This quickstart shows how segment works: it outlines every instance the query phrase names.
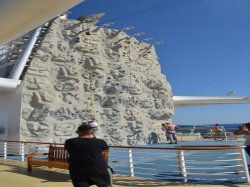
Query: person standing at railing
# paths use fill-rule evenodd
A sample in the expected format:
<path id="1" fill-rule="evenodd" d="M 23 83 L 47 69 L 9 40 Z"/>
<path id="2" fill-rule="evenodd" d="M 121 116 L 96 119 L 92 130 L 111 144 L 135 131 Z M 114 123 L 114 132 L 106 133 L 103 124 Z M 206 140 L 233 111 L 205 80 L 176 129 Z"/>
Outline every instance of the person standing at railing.
<path id="1" fill-rule="evenodd" d="M 165 125 L 167 124 L 163 123 L 161 128 L 165 133 L 166 139 L 166 143 L 170 143 L 170 139 L 171 141 L 169 133 L 167 133 Z"/>
<path id="2" fill-rule="evenodd" d="M 166 134 L 169 134 L 166 136 L 169 136 L 170 140 L 170 144 L 177 144 L 176 129 L 178 129 L 177 125 L 176 125 L 172 123 L 167 122 L 165 125 Z"/>
<path id="3" fill-rule="evenodd" d="M 109 147 L 105 141 L 94 137 L 94 131 L 92 126 L 87 123 L 82 123 L 78 128 L 76 132 L 79 136 L 76 138 L 72 138 L 65 141 L 65 148 L 69 154 L 69 171 L 72 182 L 74 187 L 87 187 L 92 185 L 96 185 L 99 187 L 112 187 L 111 182 L 111 178 L 108 172 L 108 167 L 103 155 L 103 151 L 109 149 Z"/>
<path id="4" fill-rule="evenodd" d="M 245 137 L 245 146 L 246 144 L 245 150 L 248 154 L 250 158 L 250 122 L 248 123 L 242 124 L 237 131 L 234 132 L 234 135 L 244 135 Z"/>

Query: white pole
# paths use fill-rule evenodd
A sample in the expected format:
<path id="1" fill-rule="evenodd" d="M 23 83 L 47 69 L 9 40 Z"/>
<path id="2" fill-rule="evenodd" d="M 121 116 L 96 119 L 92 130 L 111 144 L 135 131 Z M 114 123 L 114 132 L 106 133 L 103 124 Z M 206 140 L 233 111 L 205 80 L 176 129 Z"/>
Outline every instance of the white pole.
<path id="1" fill-rule="evenodd" d="M 4 142 L 4 159 L 7 159 L 7 142 Z"/>
<path id="2" fill-rule="evenodd" d="M 24 149 L 24 143 L 20 143 L 20 150 L 21 160 L 23 163 L 25 158 Z"/>
<path id="3" fill-rule="evenodd" d="M 182 141 L 183 141 L 182 132 L 179 133 L 180 139 Z"/>
<path id="4" fill-rule="evenodd" d="M 179 157 L 179 161 L 181 172 L 181 174 L 183 178 L 185 184 L 187 181 L 187 176 L 186 167 L 184 155 L 184 151 L 182 150 L 180 151 L 179 150 L 179 155 L 178 159 Z"/>
<path id="5" fill-rule="evenodd" d="M 225 140 L 226 141 L 228 141 L 227 134 L 228 133 L 224 132 Z"/>
<path id="6" fill-rule="evenodd" d="M 128 151 L 129 160 L 130 174 L 131 177 L 134 177 L 134 173 L 133 160 L 132 154 L 132 150 L 131 147 Z"/>
<path id="7" fill-rule="evenodd" d="M 245 149 L 245 146 L 241 146 L 241 153 L 243 165 L 244 173 L 248 184 L 249 182 L 250 184 L 250 178 L 249 173 L 248 166 L 247 162 L 244 147 Z"/>
<path id="8" fill-rule="evenodd" d="M 199 140 L 201 140 L 201 134 L 199 132 L 198 135 Z"/>
<path id="9" fill-rule="evenodd" d="M 25 48 L 24 48 L 22 53 L 21 53 L 19 58 L 18 58 L 16 63 L 11 73 L 10 78 L 12 79 L 19 80 L 19 76 L 20 77 L 28 59 L 36 42 L 41 30 L 41 27 L 35 29 L 30 37 L 28 44 L 26 44 Z"/>

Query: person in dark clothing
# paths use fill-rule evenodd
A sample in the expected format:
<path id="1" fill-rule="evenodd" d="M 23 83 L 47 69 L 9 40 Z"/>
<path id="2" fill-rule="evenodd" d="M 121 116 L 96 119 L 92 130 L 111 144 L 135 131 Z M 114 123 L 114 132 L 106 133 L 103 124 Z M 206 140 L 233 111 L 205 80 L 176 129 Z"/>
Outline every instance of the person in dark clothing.
<path id="1" fill-rule="evenodd" d="M 103 155 L 103 151 L 109 148 L 107 144 L 104 140 L 100 139 L 94 137 L 94 133 L 93 129 L 90 125 L 86 124 L 81 124 L 78 128 L 76 132 L 79 136 L 76 138 L 69 139 L 65 141 L 65 148 L 69 154 L 69 171 L 72 182 L 75 187 L 88 187 L 92 185 L 96 185 L 99 187 L 112 187 L 111 183 L 110 176 L 107 170 L 108 167 Z"/>
<path id="2" fill-rule="evenodd" d="M 234 135 L 244 135 L 245 137 L 245 150 L 249 156 L 250 158 L 250 122 L 247 123 L 243 124 L 242 124 L 237 131 L 234 132 Z"/>

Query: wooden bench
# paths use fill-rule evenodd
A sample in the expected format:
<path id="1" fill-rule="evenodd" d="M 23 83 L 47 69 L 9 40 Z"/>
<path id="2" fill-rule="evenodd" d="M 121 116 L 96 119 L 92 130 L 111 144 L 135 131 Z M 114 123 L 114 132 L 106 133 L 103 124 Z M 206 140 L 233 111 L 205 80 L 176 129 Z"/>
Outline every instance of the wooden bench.
<path id="1" fill-rule="evenodd" d="M 64 169 L 68 169 L 69 165 L 68 164 L 68 158 L 69 156 L 67 150 L 64 149 L 64 147 L 59 147 L 54 145 L 50 145 L 49 149 L 49 153 L 41 154 L 28 154 L 27 157 L 27 169 L 28 171 L 32 171 L 32 166 L 46 166 L 50 168 L 57 168 Z M 104 158 L 107 163 L 108 159 L 108 150 L 106 150 L 102 153 L 104 154 Z M 44 155 L 48 155 L 48 158 L 35 158 L 38 156 L 46 156 Z"/>

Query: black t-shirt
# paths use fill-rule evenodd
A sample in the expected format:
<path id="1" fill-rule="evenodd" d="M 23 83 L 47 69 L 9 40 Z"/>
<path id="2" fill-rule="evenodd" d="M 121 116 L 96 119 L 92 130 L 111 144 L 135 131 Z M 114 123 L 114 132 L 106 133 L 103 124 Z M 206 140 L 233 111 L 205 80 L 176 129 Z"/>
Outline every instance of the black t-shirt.
<path id="1" fill-rule="evenodd" d="M 108 172 L 107 171 L 107 164 L 104 159 L 103 152 L 103 151 L 108 149 L 109 148 L 107 144 L 104 140 L 100 139 L 92 138 L 74 138 L 66 140 L 65 145 L 65 149 L 68 151 L 69 155 L 69 170 L 79 172 L 83 174 L 85 173 L 89 175 L 94 175 L 98 173 Z"/>

